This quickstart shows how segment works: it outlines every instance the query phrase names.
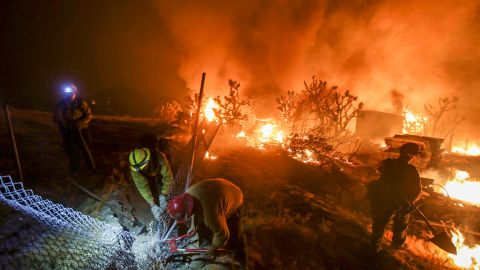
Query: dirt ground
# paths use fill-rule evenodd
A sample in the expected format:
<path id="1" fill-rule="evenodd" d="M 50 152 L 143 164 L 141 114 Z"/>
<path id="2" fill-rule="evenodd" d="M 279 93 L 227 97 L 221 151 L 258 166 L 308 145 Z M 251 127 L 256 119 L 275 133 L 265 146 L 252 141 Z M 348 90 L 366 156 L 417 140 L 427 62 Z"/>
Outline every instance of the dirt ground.
<path id="1" fill-rule="evenodd" d="M 368 244 L 371 224 L 368 204 L 365 198 L 365 184 L 371 177 L 372 169 L 346 167 L 339 171 L 337 166 L 324 166 L 320 168 L 300 162 L 289 157 L 286 151 L 276 148 L 265 150 L 252 149 L 239 142 L 231 142 L 226 132 L 221 130 L 210 151 L 217 159 L 203 161 L 195 176 L 194 182 L 205 178 L 220 177 L 230 180 L 241 188 L 245 197 L 243 217 L 248 246 L 249 265 L 251 269 L 456 269 L 446 258 L 446 254 L 424 239 L 429 236 L 427 227 L 415 217 L 411 221 L 408 250 L 392 250 L 387 247 L 391 233 L 386 234 L 384 253 L 374 254 Z M 74 176 L 80 183 L 105 200 L 111 200 L 113 195 L 127 198 L 128 204 L 122 205 L 124 211 L 137 217 L 141 222 L 148 223 L 152 219 L 148 207 L 133 187 L 129 176 L 127 154 L 144 132 L 151 132 L 171 139 L 171 154 L 176 157 L 189 137 L 185 131 L 154 119 L 96 116 L 92 122 L 91 129 L 93 139 L 91 149 L 98 165 L 98 173 L 92 173 L 85 170 Z M 70 184 L 66 179 L 69 174 L 60 136 L 49 113 L 14 109 L 12 115 L 22 164 L 25 185 L 39 195 L 83 212 L 100 219 L 105 219 L 101 212 L 102 206 Z M 480 209 L 476 207 L 455 207 L 451 200 L 440 197 L 432 199 L 422 208 L 427 216 L 438 223 L 449 219 L 476 229 L 480 226 L 479 220 Z M 0 133 L 0 174 L 16 176 L 14 158 L 6 128 L 1 128 Z M 0 120 L 0 126 L 6 127 L 3 115 Z"/>

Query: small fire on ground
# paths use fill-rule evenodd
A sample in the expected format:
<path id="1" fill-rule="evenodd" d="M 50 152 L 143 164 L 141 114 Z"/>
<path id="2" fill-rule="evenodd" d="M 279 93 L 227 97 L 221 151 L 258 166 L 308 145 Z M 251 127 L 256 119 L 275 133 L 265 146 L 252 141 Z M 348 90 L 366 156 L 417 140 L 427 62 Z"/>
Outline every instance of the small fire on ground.
<path id="1" fill-rule="evenodd" d="M 445 190 L 441 189 L 439 190 L 443 195 L 447 196 L 470 203 L 475 205 L 480 206 L 480 182 L 471 180 L 468 172 L 460 170 L 455 170 L 455 174 L 454 179 L 450 179 L 446 182 L 444 186 Z"/>
<path id="2" fill-rule="evenodd" d="M 464 155 L 475 156 L 480 156 L 480 147 L 476 144 L 474 144 L 472 145 L 463 146 L 459 145 L 455 145 L 453 146 L 451 151 L 452 153 L 456 153 Z"/>
<path id="3" fill-rule="evenodd" d="M 480 245 L 476 245 L 473 247 L 469 247 L 464 244 L 465 238 L 463 234 L 457 229 L 452 230 L 452 241 L 455 245 L 457 249 L 457 255 L 451 254 L 449 252 L 448 256 L 453 260 L 454 264 L 463 268 L 468 269 L 473 269 L 480 270 Z"/>

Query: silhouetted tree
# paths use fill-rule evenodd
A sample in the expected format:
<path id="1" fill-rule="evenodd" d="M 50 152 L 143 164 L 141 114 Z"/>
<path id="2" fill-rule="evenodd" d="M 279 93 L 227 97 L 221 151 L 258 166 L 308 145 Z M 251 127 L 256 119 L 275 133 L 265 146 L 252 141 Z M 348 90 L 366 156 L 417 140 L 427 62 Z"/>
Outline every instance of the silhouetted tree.
<path id="1" fill-rule="evenodd" d="M 154 115 L 155 117 L 168 122 L 172 122 L 176 121 L 179 113 L 182 109 L 180 104 L 174 100 L 173 100 L 163 105 L 157 106 L 154 111 Z"/>
<path id="2" fill-rule="evenodd" d="M 458 97 L 440 97 L 436 106 L 429 104 L 424 105 L 425 110 L 427 113 L 431 127 L 432 127 L 431 132 L 431 136 L 448 136 L 448 134 L 439 134 L 442 133 L 438 131 L 439 126 L 446 114 L 450 114 L 448 113 L 457 110 Z M 452 132 L 458 127 L 459 121 L 462 118 L 457 115 L 453 117 L 454 122 L 449 121 L 450 123 L 449 127 L 444 127 L 448 130 Z M 452 131 L 452 123 L 454 127 Z"/>
<path id="3" fill-rule="evenodd" d="M 290 129 L 291 127 L 292 129 L 294 117 L 298 106 L 297 100 L 298 102 L 298 94 L 294 91 L 287 91 L 287 95 L 276 98 L 277 104 L 278 102 L 278 111 L 279 109 L 280 118 L 286 122 L 289 127 Z"/>
<path id="4" fill-rule="evenodd" d="M 248 97 L 240 98 L 239 92 L 240 84 L 239 82 L 230 79 L 228 82 L 229 84 L 229 91 L 228 95 L 224 96 L 223 99 L 218 95 L 214 100 L 220 108 L 215 111 L 219 118 L 224 122 L 231 128 L 231 132 L 236 132 L 239 126 L 240 121 L 248 119 L 248 115 L 242 109 L 248 106 L 249 107 L 253 107 L 254 105 L 253 101 Z"/>

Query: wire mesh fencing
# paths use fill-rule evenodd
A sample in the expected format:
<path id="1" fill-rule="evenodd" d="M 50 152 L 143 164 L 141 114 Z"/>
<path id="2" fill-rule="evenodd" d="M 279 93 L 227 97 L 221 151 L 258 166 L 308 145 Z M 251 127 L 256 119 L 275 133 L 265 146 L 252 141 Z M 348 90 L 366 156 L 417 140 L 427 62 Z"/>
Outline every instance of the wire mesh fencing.
<path id="1" fill-rule="evenodd" d="M 52 202 L 34 194 L 32 190 L 24 189 L 23 184 L 12 180 L 10 176 L 0 176 L 0 214 L 2 218 L 0 224 L 0 268 L 7 269 L 138 269 L 137 265 L 140 260 L 145 259 L 141 253 L 135 254 L 131 249 L 136 237 L 121 228 L 104 223 L 74 210 Z"/>

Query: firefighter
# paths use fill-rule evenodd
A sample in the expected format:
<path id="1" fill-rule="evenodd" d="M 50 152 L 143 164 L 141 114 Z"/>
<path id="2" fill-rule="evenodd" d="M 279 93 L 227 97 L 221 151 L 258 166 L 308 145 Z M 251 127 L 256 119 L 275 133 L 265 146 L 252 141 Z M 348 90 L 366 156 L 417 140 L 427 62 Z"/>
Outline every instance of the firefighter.
<path id="1" fill-rule="evenodd" d="M 140 146 L 129 153 L 129 160 L 131 171 L 131 175 L 136 187 L 141 195 L 149 205 L 152 213 L 156 220 L 160 220 L 161 215 L 165 212 L 167 204 L 165 196 L 170 192 L 174 178 L 170 165 L 164 153 L 158 149 L 158 143 L 156 137 L 153 135 L 147 134 L 141 139 Z"/>
<path id="2" fill-rule="evenodd" d="M 396 159 L 387 159 L 382 162 L 379 169 L 380 174 L 380 178 L 369 185 L 367 195 L 371 205 L 373 222 L 371 239 L 373 247 L 377 253 L 382 250 L 381 244 L 383 239 L 384 229 L 389 220 L 393 217 L 393 235 L 391 247 L 396 248 L 406 247 L 405 243 L 410 211 L 415 201 L 418 199 L 421 192 L 421 184 L 419 175 L 417 170 L 414 166 L 409 164 L 410 160 L 419 154 L 420 150 L 419 146 L 414 143 L 406 143 L 400 147 L 400 156 Z"/>
<path id="3" fill-rule="evenodd" d="M 208 248 L 208 253 L 212 255 L 215 253 L 216 249 L 225 247 L 234 250 L 236 258 L 245 269 L 246 263 L 245 243 L 241 221 L 241 210 L 243 203 L 243 194 L 239 187 L 227 180 L 219 178 L 203 180 L 189 187 L 185 193 L 175 197 L 168 202 L 168 214 L 180 224 L 184 224 L 192 215 L 195 227 L 198 234 L 199 242 L 199 247 Z"/>
<path id="4" fill-rule="evenodd" d="M 80 166 L 80 156 L 82 151 L 87 164 L 89 165 L 92 170 L 95 170 L 95 166 L 88 149 L 88 145 L 91 136 L 88 127 L 89 123 L 92 118 L 92 113 L 87 102 L 78 95 L 78 90 L 76 86 L 72 84 L 70 84 L 63 89 L 64 98 L 57 104 L 54 114 L 53 119 L 58 126 L 63 139 L 65 154 L 66 152 L 68 158 L 71 172 L 76 172 Z"/>

